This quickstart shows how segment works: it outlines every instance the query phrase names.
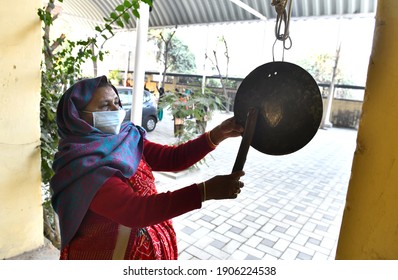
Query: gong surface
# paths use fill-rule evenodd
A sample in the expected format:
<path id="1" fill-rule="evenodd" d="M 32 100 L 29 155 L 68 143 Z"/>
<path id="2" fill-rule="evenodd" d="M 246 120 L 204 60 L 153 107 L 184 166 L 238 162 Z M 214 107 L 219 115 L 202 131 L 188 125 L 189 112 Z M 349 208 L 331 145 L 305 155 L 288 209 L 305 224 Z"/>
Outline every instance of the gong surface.
<path id="1" fill-rule="evenodd" d="M 322 99 L 318 85 L 311 75 L 301 67 L 291 63 L 285 62 L 272 62 L 260 66 L 252 71 L 242 82 L 238 89 L 235 99 L 234 106 L 234 114 L 237 122 L 244 127 L 249 109 L 254 106 L 259 109 L 254 135 L 251 144 L 252 147 L 261 152 L 272 155 L 283 155 L 295 152 L 309 143 L 316 133 L 319 128 L 323 112 L 323 106 Z"/>

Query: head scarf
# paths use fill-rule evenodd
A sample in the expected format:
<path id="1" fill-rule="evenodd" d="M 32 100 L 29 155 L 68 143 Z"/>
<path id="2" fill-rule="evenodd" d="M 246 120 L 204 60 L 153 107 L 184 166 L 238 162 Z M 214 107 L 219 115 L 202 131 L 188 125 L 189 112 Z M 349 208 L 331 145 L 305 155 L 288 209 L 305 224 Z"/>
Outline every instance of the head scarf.
<path id="1" fill-rule="evenodd" d="M 53 192 L 52 199 L 52 204 L 59 217 L 61 234 L 61 248 L 63 248 L 71 241 L 84 217 L 95 194 L 108 178 L 115 175 L 129 179 L 136 171 L 142 156 L 144 131 L 141 127 L 136 126 L 130 122 L 124 122 L 118 135 L 107 134 L 92 126 L 79 117 L 79 111 L 84 109 L 91 99 L 100 82 L 107 79 L 103 76 L 97 78 L 81 80 L 69 88 L 60 99 L 57 110 L 57 122 L 60 139 L 58 150 L 53 161 L 53 169 L 55 173 L 50 182 L 50 186 Z"/>

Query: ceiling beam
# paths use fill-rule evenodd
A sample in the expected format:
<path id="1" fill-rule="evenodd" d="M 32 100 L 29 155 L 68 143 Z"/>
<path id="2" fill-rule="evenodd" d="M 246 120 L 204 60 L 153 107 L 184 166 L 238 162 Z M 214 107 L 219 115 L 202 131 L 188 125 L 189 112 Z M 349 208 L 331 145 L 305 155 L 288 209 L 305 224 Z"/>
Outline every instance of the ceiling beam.
<path id="1" fill-rule="evenodd" d="M 230 1 L 248 12 L 262 20 L 266 21 L 267 19 L 267 17 L 266 17 L 248 5 L 239 0 L 230 0 Z"/>

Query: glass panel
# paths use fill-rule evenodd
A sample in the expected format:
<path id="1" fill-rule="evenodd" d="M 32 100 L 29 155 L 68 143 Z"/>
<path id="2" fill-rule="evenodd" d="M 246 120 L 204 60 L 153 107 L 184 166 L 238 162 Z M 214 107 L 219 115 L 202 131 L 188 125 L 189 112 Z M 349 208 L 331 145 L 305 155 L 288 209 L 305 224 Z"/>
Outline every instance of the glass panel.
<path id="1" fill-rule="evenodd" d="M 132 102 L 132 96 L 131 91 L 127 90 L 118 90 L 120 100 L 121 100 L 122 105 L 131 104 Z"/>

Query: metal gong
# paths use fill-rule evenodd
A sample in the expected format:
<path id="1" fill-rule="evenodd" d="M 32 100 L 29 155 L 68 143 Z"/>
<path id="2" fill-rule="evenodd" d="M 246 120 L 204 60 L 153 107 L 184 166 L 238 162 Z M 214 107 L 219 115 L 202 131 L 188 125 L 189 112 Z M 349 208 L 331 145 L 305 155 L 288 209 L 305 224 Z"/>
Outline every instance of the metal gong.
<path id="1" fill-rule="evenodd" d="M 311 75 L 304 69 L 294 64 L 286 62 L 271 62 L 260 66 L 251 72 L 242 82 L 237 92 L 234 104 L 234 114 L 237 122 L 246 127 L 241 146 L 246 142 L 260 152 L 271 155 L 283 155 L 292 153 L 300 149 L 310 142 L 319 128 L 323 112 L 323 106 L 322 99 L 318 85 Z M 255 116 L 251 116 L 250 124 L 248 124 L 248 115 L 253 114 L 255 109 Z M 246 129 L 252 125 L 252 135 Z"/>

